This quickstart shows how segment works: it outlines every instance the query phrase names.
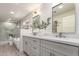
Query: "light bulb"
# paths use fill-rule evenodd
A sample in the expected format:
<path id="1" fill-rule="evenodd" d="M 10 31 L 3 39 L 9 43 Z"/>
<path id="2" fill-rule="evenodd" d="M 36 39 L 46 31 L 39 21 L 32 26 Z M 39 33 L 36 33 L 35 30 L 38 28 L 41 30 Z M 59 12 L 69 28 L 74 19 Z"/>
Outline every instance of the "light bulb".
<path id="1" fill-rule="evenodd" d="M 59 7 L 60 9 L 63 8 L 63 5 L 60 5 Z"/>
<path id="2" fill-rule="evenodd" d="M 12 12 L 11 10 L 10 14 L 14 14 L 13 10 Z"/>

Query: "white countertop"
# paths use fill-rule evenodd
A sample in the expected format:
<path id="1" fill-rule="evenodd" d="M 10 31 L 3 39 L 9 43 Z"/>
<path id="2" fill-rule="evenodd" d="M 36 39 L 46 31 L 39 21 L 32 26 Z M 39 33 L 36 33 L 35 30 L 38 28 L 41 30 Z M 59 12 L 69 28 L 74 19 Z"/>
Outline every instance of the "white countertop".
<path id="1" fill-rule="evenodd" d="M 35 38 L 47 40 L 51 41 L 56 42 L 67 44 L 77 46 L 79 46 L 79 39 L 73 38 L 61 38 L 53 36 L 49 36 L 41 35 L 36 35 L 29 34 L 25 35 L 21 35 L 24 36 Z"/>

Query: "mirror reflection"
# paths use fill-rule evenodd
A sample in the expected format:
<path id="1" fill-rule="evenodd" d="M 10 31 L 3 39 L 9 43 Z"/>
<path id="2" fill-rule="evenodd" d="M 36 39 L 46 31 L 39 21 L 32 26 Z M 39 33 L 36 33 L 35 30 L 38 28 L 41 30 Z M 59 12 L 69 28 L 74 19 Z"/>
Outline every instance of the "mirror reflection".
<path id="1" fill-rule="evenodd" d="M 52 31 L 55 32 L 75 32 L 75 7 L 74 3 L 63 3 L 59 4 L 51 9 L 53 9 L 52 15 L 53 13 L 53 20 L 52 27 L 53 27 Z"/>

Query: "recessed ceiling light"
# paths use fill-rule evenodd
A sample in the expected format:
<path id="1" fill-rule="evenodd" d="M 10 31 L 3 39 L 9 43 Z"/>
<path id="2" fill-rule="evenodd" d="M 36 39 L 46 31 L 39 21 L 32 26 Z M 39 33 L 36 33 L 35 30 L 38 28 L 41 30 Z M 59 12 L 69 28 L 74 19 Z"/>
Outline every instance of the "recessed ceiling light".
<path id="1" fill-rule="evenodd" d="M 59 7 L 60 9 L 63 8 L 63 5 L 60 5 Z"/>
<path id="2" fill-rule="evenodd" d="M 14 14 L 14 12 L 12 11 L 9 13 Z"/>

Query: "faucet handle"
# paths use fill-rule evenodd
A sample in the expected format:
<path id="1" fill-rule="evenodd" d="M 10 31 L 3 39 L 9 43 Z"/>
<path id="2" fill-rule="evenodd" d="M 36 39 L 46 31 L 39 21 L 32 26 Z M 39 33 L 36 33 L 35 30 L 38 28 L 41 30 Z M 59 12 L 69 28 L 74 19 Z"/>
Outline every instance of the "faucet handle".
<path id="1" fill-rule="evenodd" d="M 58 37 L 57 34 L 56 37 Z"/>

